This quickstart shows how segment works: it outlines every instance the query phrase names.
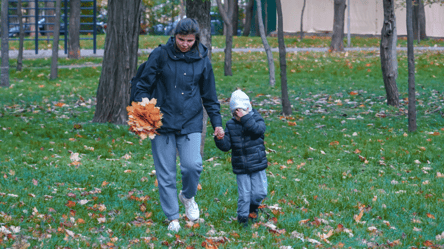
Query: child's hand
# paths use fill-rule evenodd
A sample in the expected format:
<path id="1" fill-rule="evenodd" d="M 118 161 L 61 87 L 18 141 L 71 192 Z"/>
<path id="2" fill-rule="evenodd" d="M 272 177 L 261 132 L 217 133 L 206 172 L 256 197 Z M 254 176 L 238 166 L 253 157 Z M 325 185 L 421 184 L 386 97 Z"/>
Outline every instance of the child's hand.
<path id="1" fill-rule="evenodd" d="M 224 138 L 224 131 L 222 127 L 216 127 L 215 129 L 214 136 L 216 136 L 218 140 L 220 140 Z"/>
<path id="2" fill-rule="evenodd" d="M 239 122 L 241 118 L 247 114 L 248 114 L 248 112 L 240 108 L 238 108 L 237 110 L 236 108 L 235 115 L 236 118 Z"/>

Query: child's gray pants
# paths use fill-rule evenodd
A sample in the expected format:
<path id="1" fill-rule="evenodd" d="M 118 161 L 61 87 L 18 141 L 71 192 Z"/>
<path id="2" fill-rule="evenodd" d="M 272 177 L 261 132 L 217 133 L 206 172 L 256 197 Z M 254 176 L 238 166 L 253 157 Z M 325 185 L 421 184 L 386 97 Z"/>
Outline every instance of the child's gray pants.
<path id="1" fill-rule="evenodd" d="M 169 220 L 179 219 L 179 212 L 178 195 L 176 185 L 176 147 L 178 151 L 180 159 L 180 167 L 182 178 L 182 193 L 187 198 L 191 198 L 196 195 L 201 171 L 202 171 L 202 159 L 200 153 L 201 133 L 193 133 L 186 135 L 178 135 L 174 133 L 158 134 L 151 142 L 154 162 L 158 184 L 161 206 L 163 211 Z"/>
<path id="2" fill-rule="evenodd" d="M 239 194 L 238 201 L 238 207 L 237 212 L 239 217 L 248 217 L 250 209 L 250 204 L 256 205 L 260 205 L 262 201 L 267 195 L 267 188 L 268 184 L 265 169 L 251 174 L 237 174 L 238 194 Z"/>

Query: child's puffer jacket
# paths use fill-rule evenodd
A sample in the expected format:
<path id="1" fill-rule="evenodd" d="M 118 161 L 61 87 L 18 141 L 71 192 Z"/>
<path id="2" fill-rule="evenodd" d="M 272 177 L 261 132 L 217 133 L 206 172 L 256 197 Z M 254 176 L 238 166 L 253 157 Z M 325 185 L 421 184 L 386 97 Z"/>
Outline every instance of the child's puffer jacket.
<path id="1" fill-rule="evenodd" d="M 241 118 L 240 122 L 235 119 L 234 117 L 226 123 L 225 135 L 223 139 L 219 140 L 215 137 L 214 139 L 217 147 L 223 151 L 227 151 L 232 150 L 232 159 L 233 172 L 236 174 L 248 174 L 263 170 L 268 167 L 268 162 L 266 156 L 264 141 L 264 135 L 266 128 L 264 120 L 258 112 L 254 109 L 250 112 Z"/>

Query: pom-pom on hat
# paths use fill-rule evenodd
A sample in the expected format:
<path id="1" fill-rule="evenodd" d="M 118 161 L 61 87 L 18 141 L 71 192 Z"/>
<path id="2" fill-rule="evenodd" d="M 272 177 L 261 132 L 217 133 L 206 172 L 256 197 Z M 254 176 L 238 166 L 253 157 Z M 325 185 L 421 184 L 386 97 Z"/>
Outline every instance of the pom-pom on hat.
<path id="1" fill-rule="evenodd" d="M 231 113 L 234 113 L 236 109 L 240 108 L 243 109 L 248 112 L 252 110 L 252 107 L 250 103 L 250 100 L 247 94 L 240 90 L 237 90 L 232 93 L 230 101 L 230 109 Z"/>

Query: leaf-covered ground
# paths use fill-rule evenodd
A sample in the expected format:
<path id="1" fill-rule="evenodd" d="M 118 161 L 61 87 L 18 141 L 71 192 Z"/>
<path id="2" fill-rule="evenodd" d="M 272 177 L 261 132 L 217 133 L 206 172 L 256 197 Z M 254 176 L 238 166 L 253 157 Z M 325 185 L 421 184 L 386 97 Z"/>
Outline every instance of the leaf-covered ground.
<path id="1" fill-rule="evenodd" d="M 86 67 L 59 69 L 59 80 L 49 81 L 49 61 L 44 59 L 26 60 L 23 72 L 10 72 L 11 88 L 0 88 L 0 248 L 63 248 L 167 247 L 192 248 L 316 248 L 444 248 L 444 171 L 443 167 L 444 127 L 444 60 L 441 53 L 429 52 L 416 55 L 416 97 L 418 132 L 407 132 L 407 58 L 400 52 L 398 85 L 401 102 L 400 108 L 386 106 L 378 53 L 372 52 L 347 53 L 291 53 L 287 55 L 289 93 L 293 114 L 284 118 L 281 113 L 279 78 L 275 88 L 269 87 L 265 53 L 240 53 L 233 56 L 233 77 L 223 77 L 223 54 L 213 54 L 213 60 L 224 123 L 230 118 L 228 99 L 232 91 L 239 87 L 248 93 L 255 108 L 261 112 L 267 123 L 266 144 L 270 165 L 267 170 L 269 192 L 259 214 L 259 222 L 244 230 L 236 223 L 237 191 L 235 176 L 231 171 L 230 154 L 217 150 L 211 136 L 213 130 L 209 127 L 206 142 L 203 171 L 196 199 L 202 213 L 199 223 L 188 222 L 184 216 L 180 220 L 182 228 L 178 234 L 169 233 L 159 202 L 155 172 L 148 139 L 141 141 L 124 126 L 91 123 L 95 107 L 95 95 L 101 68 L 87 65 L 101 63 L 96 59 L 82 59 Z M 279 77 L 278 54 L 274 53 L 277 72 Z M 68 65 L 76 62 L 61 59 L 61 64 Z M 182 180 L 178 177 L 178 188 Z"/>

